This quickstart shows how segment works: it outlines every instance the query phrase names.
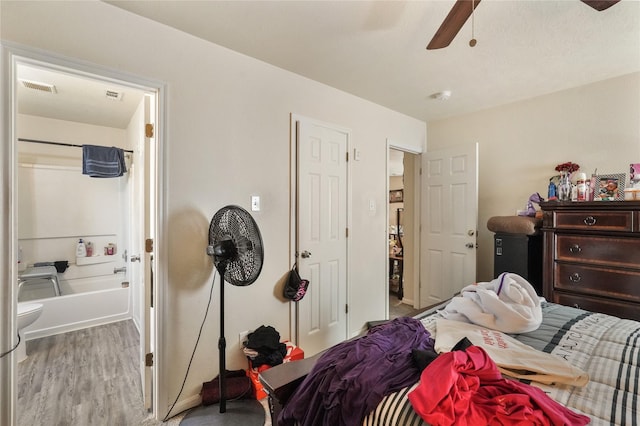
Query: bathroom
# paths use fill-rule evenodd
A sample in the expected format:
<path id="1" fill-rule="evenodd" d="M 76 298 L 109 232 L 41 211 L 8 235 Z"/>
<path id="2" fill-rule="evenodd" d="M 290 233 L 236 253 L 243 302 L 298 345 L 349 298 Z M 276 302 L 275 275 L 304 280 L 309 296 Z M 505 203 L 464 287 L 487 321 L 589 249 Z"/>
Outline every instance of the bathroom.
<path id="1" fill-rule="evenodd" d="M 139 258 L 142 243 L 138 183 L 142 181 L 144 167 L 137 166 L 145 120 L 150 103 L 145 91 L 48 67 L 44 64 L 22 63 L 17 66 L 16 162 L 15 166 L 17 211 L 18 285 L 17 295 L 19 306 L 42 304 L 40 314 L 34 322 L 20 331 L 23 351 L 30 340 L 118 321 L 132 319 L 139 330 L 144 316 L 140 264 L 131 262 Z M 82 174 L 83 144 L 123 148 L 128 172 L 116 178 L 93 178 Z M 31 279 L 29 273 L 41 265 L 56 265 L 55 282 L 48 277 Z M 90 246 L 91 256 L 76 257 L 79 239 Z"/>

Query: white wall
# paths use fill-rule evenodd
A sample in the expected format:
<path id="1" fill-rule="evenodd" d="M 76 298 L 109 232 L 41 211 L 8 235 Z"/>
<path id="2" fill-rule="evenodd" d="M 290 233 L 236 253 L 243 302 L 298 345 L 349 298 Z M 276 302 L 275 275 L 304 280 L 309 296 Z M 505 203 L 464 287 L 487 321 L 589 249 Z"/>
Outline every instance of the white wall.
<path id="1" fill-rule="evenodd" d="M 428 123 L 428 149 L 433 150 L 449 146 L 479 142 L 479 197 L 478 280 L 485 281 L 493 278 L 493 233 L 487 230 L 486 224 L 489 217 L 515 215 L 517 209 L 524 209 L 530 194 L 538 192 L 546 199 L 549 178 L 556 174 L 554 169 L 557 164 L 569 161 L 578 163 L 589 176 L 596 168 L 599 174 L 623 172 L 629 174 L 629 164 L 640 161 L 640 72 L 621 77 L 467 115 Z"/>
<path id="2" fill-rule="evenodd" d="M 251 194 L 260 194 L 263 210 L 254 216 L 262 232 L 265 249 L 265 263 L 259 280 L 248 288 L 229 287 L 226 292 L 228 368 L 247 367 L 239 349 L 237 333 L 263 324 L 275 327 L 284 338 L 289 338 L 289 306 L 276 295 L 277 284 L 290 268 L 289 226 L 289 116 L 293 113 L 351 129 L 353 148 L 359 148 L 362 160 L 351 162 L 352 226 L 350 232 L 350 335 L 359 331 L 366 321 L 385 317 L 385 265 L 387 257 L 386 190 L 386 138 L 424 150 L 426 137 L 425 123 L 148 20 L 100 2 L 1 2 L 1 39 L 166 83 L 165 158 L 165 205 L 163 231 L 168 263 L 165 267 L 169 281 L 160 290 L 164 301 L 164 348 L 167 357 L 158 361 L 166 379 L 160 386 L 160 416 L 179 391 L 207 304 L 213 269 L 205 251 L 209 221 L 214 213 L 225 204 L 237 204 L 248 208 Z M 181 400 L 196 399 L 202 383 L 217 374 L 218 300 L 216 295 Z M 368 210 L 370 200 L 380 207 L 373 213 Z"/>

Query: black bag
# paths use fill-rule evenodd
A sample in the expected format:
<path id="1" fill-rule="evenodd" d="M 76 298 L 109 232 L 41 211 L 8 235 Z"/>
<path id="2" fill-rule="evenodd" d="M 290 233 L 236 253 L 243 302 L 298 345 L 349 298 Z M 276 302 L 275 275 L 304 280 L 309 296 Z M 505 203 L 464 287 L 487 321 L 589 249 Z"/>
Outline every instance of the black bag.
<path id="1" fill-rule="evenodd" d="M 300 301 L 306 293 L 309 283 L 309 281 L 301 278 L 298 273 L 296 266 L 294 266 L 289 273 L 288 280 L 284 288 L 284 297 L 288 299 L 292 300 L 296 302 Z"/>

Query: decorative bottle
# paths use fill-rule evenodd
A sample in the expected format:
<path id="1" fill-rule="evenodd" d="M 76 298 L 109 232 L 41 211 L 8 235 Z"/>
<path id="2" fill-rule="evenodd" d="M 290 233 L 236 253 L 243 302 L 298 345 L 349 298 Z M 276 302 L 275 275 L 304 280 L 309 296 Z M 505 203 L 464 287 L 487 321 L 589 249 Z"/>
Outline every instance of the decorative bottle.
<path id="1" fill-rule="evenodd" d="M 586 201 L 587 197 L 587 186 L 585 182 L 586 180 L 586 174 L 584 173 L 581 173 L 577 174 L 576 182 L 577 192 L 577 201 Z"/>
<path id="2" fill-rule="evenodd" d="M 560 177 L 559 183 L 557 188 L 557 192 L 559 201 L 570 201 L 571 197 L 571 183 L 570 178 L 568 172 L 562 171 Z"/>
<path id="3" fill-rule="evenodd" d="M 554 182 L 550 180 L 548 188 L 548 200 L 557 200 L 557 195 L 556 186 Z"/>

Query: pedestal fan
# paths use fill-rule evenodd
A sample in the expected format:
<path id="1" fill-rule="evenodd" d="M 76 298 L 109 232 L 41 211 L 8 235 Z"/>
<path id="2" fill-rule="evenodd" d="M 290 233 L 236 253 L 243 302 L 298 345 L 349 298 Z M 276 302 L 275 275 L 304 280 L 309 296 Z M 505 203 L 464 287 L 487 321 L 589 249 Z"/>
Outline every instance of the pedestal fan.
<path id="1" fill-rule="evenodd" d="M 261 235 L 256 223 L 248 212 L 239 206 L 230 205 L 222 208 L 216 213 L 211 221 L 209 229 L 209 244 L 207 248 L 207 254 L 211 256 L 221 278 L 220 287 L 220 333 L 218 342 L 219 356 L 220 416 L 217 422 L 207 424 L 249 425 L 255 420 L 255 424 L 264 424 L 264 409 L 260 403 L 254 399 L 245 399 L 233 401 L 233 408 L 229 406 L 232 416 L 222 416 L 227 410 L 227 393 L 225 376 L 226 368 L 226 346 L 224 320 L 224 293 L 225 281 L 236 286 L 247 286 L 255 282 L 261 271 L 263 263 L 263 247 Z M 213 415 L 207 412 L 206 417 L 208 422 Z"/>

